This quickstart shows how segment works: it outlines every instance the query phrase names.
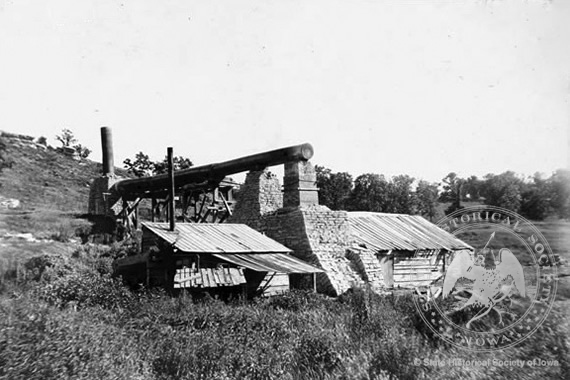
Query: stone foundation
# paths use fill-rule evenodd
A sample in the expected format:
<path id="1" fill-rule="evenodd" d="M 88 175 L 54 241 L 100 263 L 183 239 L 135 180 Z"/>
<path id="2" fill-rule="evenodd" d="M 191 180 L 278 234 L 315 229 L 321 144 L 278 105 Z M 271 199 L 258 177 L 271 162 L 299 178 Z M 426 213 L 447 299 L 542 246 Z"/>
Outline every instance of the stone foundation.
<path id="1" fill-rule="evenodd" d="M 369 260 L 375 256 L 368 251 L 360 257 L 356 250 L 350 250 L 353 245 L 347 213 L 343 211 L 331 211 L 328 207 L 318 205 L 318 195 L 314 167 L 308 162 L 286 164 L 284 193 L 282 193 L 278 180 L 266 170 L 249 172 L 240 191 L 240 195 L 230 223 L 244 223 L 293 250 L 293 255 L 326 271 L 317 275 L 317 291 L 334 296 L 340 295 L 353 286 L 365 286 L 369 279 L 376 280 L 378 273 L 368 273 L 367 269 L 377 269 Z M 311 276 L 299 276 L 292 277 L 292 287 L 312 287 Z"/>
<path id="2" fill-rule="evenodd" d="M 264 169 L 265 170 L 252 171 L 247 174 L 244 185 L 240 187 L 239 199 L 235 206 L 232 217 L 229 218 L 229 223 L 238 223 L 245 224 L 259 231 L 263 230 L 262 222 L 261 218 L 283 207 L 283 195 L 279 181 L 275 175 Z"/>
<path id="3" fill-rule="evenodd" d="M 93 215 L 116 216 L 120 211 L 120 197 L 116 194 L 112 194 L 109 190 L 113 184 L 123 179 L 115 176 L 114 176 L 108 177 L 101 177 L 94 179 L 90 187 L 89 203 L 88 208 L 88 213 Z"/>

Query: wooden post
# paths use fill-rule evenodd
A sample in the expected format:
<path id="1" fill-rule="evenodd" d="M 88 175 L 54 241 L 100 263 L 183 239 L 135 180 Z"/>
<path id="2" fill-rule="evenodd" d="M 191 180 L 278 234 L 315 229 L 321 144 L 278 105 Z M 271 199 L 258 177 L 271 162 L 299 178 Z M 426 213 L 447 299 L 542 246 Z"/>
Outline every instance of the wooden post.
<path id="1" fill-rule="evenodd" d="M 313 273 L 313 289 L 316 294 L 317 292 L 317 281 L 316 279 L 317 273 Z"/>
<path id="2" fill-rule="evenodd" d="M 138 203 L 135 204 L 134 213 L 134 227 L 136 231 L 138 229 L 139 215 L 139 207 Z"/>
<path id="3" fill-rule="evenodd" d="M 381 264 L 384 283 L 387 288 L 394 288 L 394 274 L 393 276 L 394 268 L 394 255 L 392 251 L 389 251 L 386 255 L 381 257 L 380 260 Z"/>
<path id="4" fill-rule="evenodd" d="M 170 200 L 168 209 L 170 224 L 170 231 L 174 231 L 175 227 L 175 214 L 174 210 L 175 202 L 175 187 L 174 176 L 173 153 L 173 148 L 168 146 L 167 150 L 168 164 L 169 184 Z"/>
<path id="5" fill-rule="evenodd" d="M 122 204 L 122 212 L 121 210 L 122 215 L 123 223 L 126 228 L 128 224 L 128 203 L 127 201 L 123 199 Z"/>
<path id="6" fill-rule="evenodd" d="M 156 204 L 156 198 L 152 197 L 151 202 L 151 222 L 155 222 Z"/>

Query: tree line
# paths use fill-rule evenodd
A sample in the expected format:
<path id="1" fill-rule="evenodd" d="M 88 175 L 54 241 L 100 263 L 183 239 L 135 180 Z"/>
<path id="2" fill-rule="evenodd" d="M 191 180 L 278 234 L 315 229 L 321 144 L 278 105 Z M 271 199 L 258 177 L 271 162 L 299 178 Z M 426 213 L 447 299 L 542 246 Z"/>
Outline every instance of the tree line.
<path id="1" fill-rule="evenodd" d="M 538 173 L 530 177 L 525 177 L 509 171 L 499 174 L 488 174 L 480 178 L 476 176 L 462 177 L 453 171 L 444 177 L 441 182 L 431 182 L 424 180 L 418 180 L 406 174 L 389 177 L 375 173 L 364 173 L 355 178 L 347 172 L 334 172 L 327 167 L 316 165 L 316 172 L 319 191 L 319 203 L 334 210 L 365 211 L 422 215 L 431 221 L 464 207 L 466 203 L 478 203 L 500 207 L 513 211 L 533 220 L 542 220 L 549 216 L 570 219 L 570 170 L 559 169 L 545 179 Z M 132 159 L 126 159 L 123 163 L 128 172 L 138 177 L 167 173 L 167 161 L 166 157 L 161 161 L 152 161 L 144 152 L 140 152 Z M 185 169 L 194 166 L 190 159 L 179 156 L 173 158 L 175 170 Z"/>
<path id="2" fill-rule="evenodd" d="M 389 178 L 381 174 L 371 173 L 362 174 L 353 179 L 352 175 L 346 172 L 334 172 L 330 169 L 322 166 L 316 166 L 317 182 L 319 189 L 319 202 L 334 210 L 367 211 L 393 213 L 418 214 L 432 220 L 441 216 L 442 211 L 447 214 L 464 207 L 466 202 L 485 204 L 505 208 L 534 220 L 542 220 L 549 216 L 570 219 L 570 170 L 558 169 L 545 179 L 538 173 L 531 177 L 525 177 L 509 171 L 499 174 L 488 174 L 480 178 L 476 176 L 462 177 L 453 172 L 444 177 L 440 183 L 421 180 L 417 181 L 408 175 L 399 175 Z"/>

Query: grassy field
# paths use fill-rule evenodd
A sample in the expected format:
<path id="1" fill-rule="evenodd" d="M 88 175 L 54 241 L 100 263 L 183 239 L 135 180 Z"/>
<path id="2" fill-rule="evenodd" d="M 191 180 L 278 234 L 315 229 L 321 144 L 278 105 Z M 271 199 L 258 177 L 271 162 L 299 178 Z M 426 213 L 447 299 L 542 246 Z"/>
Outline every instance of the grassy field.
<path id="1" fill-rule="evenodd" d="M 187 297 L 172 298 L 164 294 L 142 290 L 134 293 L 110 276 L 112 258 L 121 248 L 58 242 L 32 242 L 13 238 L 0 241 L 3 267 L 0 282 L 0 379 L 67 379 L 90 378 L 133 379 L 471 379 L 501 378 L 506 379 L 569 378 L 568 276 L 560 279 L 559 298 L 545 324 L 528 340 L 513 349 L 490 353 L 473 353 L 450 346 L 433 337 L 415 310 L 410 295 L 379 296 L 359 288 L 337 299 L 301 292 L 250 302 L 238 300 L 226 303 L 210 299 L 196 304 Z M 570 238 L 570 223 L 550 221 L 537 224 L 555 251 L 568 258 L 567 242 Z M 480 364 L 515 360 L 531 361 L 537 359 L 551 361 L 557 365 L 526 365 L 523 369 L 506 366 Z M 478 360 L 479 364 L 460 365 L 465 360 Z"/>

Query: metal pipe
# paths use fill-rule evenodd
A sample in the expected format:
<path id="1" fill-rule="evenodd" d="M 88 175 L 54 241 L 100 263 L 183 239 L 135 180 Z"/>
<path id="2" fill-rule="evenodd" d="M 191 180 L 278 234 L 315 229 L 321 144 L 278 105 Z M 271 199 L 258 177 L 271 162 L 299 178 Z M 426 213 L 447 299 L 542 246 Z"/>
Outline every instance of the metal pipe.
<path id="1" fill-rule="evenodd" d="M 206 181 L 219 181 L 228 175 L 250 170 L 259 170 L 271 166 L 297 161 L 307 161 L 315 154 L 311 144 L 306 143 L 299 145 L 293 146 L 256 154 L 219 163 L 195 167 L 174 172 L 177 189 L 185 185 L 195 183 L 200 183 Z M 130 197 L 137 196 L 150 197 L 152 193 L 168 191 L 170 185 L 168 173 L 155 176 L 124 180 L 114 184 L 113 189 L 121 195 Z"/>
<path id="2" fill-rule="evenodd" d="M 101 134 L 102 152 L 103 172 L 103 176 L 112 176 L 114 173 L 114 161 L 113 156 L 112 135 L 110 127 L 101 127 Z"/>

